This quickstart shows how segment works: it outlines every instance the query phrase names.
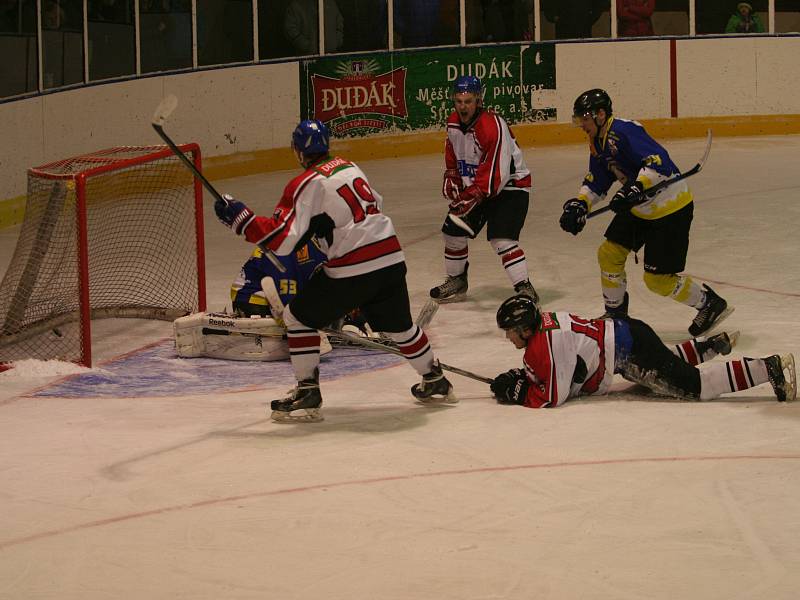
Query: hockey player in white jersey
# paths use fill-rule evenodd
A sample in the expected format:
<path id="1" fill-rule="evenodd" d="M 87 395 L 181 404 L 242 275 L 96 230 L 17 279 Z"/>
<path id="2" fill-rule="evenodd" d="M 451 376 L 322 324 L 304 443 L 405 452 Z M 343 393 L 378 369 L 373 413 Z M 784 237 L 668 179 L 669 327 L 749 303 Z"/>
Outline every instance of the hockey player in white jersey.
<path id="1" fill-rule="evenodd" d="M 697 338 L 672 348 L 666 346 L 645 322 L 628 318 L 585 319 L 566 312 L 541 312 L 528 296 L 518 295 L 505 300 L 497 311 L 497 324 L 516 347 L 525 350 L 522 369 L 513 369 L 497 376 L 490 387 L 500 404 L 517 404 L 532 408 L 551 408 L 559 406 L 571 397 L 607 394 L 615 373 L 626 379 L 643 385 L 658 393 L 688 400 L 708 400 L 770 382 L 778 401 L 794 400 L 796 396 L 796 374 L 793 354 L 774 355 L 763 358 L 745 358 L 709 363 L 699 370 L 695 364 L 707 361 L 717 355 L 730 353 L 732 337 L 724 332 L 707 338 Z"/>
<path id="2" fill-rule="evenodd" d="M 431 289 L 430 296 L 441 303 L 462 300 L 468 290 L 468 240 L 476 237 L 483 227 L 487 225 L 487 239 L 499 257 L 507 275 L 516 292 L 528 294 L 538 302 L 538 296 L 530 280 L 525 254 L 518 241 L 527 215 L 532 178 L 521 151 L 506 121 L 494 112 L 483 108 L 483 89 L 480 80 L 473 76 L 462 76 L 455 80 L 453 91 L 455 109 L 448 119 L 445 149 L 445 167 L 442 194 L 450 203 L 447 217 L 442 227 L 446 276 L 444 283 Z"/>
<path id="3" fill-rule="evenodd" d="M 283 319 L 287 327 L 291 362 L 299 385 L 286 398 L 271 402 L 272 417 L 276 422 L 322 420 L 318 370 L 320 337 L 318 330 L 336 321 L 354 309 L 360 308 L 374 330 L 384 332 L 393 340 L 414 369 L 422 376 L 422 381 L 412 387 L 412 393 L 421 403 L 456 402 L 450 382 L 445 378 L 424 332 L 412 322 L 406 279 L 404 255 L 390 219 L 382 213 L 382 198 L 370 185 L 365 175 L 355 163 L 329 153 L 329 131 L 319 120 L 303 120 L 293 132 L 292 147 L 304 171 L 289 182 L 271 217 L 257 216 L 242 202 L 229 198 L 215 202 L 215 211 L 221 221 L 252 243 L 265 245 L 280 256 L 290 253 L 313 236 L 318 238 L 328 260 L 284 310 Z M 306 413 L 291 414 L 300 409 Z"/>

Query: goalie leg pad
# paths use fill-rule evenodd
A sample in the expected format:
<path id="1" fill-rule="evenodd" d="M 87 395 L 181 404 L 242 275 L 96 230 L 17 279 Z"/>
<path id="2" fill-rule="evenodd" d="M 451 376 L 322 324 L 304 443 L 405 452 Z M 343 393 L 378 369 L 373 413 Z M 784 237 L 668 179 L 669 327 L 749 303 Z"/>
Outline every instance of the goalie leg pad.
<path id="1" fill-rule="evenodd" d="M 230 360 L 274 361 L 289 359 L 289 351 L 284 329 L 271 318 L 238 318 L 222 313 L 196 313 L 179 319 L 174 322 L 175 344 L 178 355 L 185 358 L 198 357 L 206 357 Z"/>

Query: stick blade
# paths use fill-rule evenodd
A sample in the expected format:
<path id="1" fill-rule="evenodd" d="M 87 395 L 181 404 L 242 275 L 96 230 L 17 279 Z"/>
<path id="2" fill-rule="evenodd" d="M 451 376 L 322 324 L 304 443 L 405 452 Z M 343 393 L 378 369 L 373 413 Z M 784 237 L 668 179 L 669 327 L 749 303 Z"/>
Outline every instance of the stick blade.
<path id="1" fill-rule="evenodd" d="M 439 308 L 439 303 L 435 300 L 431 298 L 426 303 L 421 310 L 416 320 L 416 325 L 424 330 L 429 325 Z"/>
<path id="2" fill-rule="evenodd" d="M 162 100 L 156 109 L 152 119 L 152 124 L 156 126 L 163 127 L 166 120 L 176 108 L 178 104 L 178 98 L 173 94 L 169 94 Z"/>

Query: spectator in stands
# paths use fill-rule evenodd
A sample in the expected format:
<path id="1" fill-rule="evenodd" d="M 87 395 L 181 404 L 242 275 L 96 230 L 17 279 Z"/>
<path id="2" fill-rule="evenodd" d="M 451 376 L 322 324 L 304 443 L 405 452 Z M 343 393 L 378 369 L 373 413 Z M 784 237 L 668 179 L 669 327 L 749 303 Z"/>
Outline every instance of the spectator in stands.
<path id="1" fill-rule="evenodd" d="M 542 0 L 541 6 L 546 18 L 555 25 L 555 39 L 564 39 L 588 38 L 592 37 L 592 28 L 594 24 L 609 5 L 609 0 Z"/>
<path id="2" fill-rule="evenodd" d="M 388 47 L 387 41 L 388 21 L 387 0 L 338 0 L 339 8 L 344 18 L 345 27 L 343 51 L 361 51 L 383 49 Z"/>
<path id="3" fill-rule="evenodd" d="M 532 26 L 529 28 L 533 6 L 533 0 L 483 0 L 482 7 L 486 37 L 486 41 L 493 42 L 518 41 L 525 39 L 532 39 Z"/>
<path id="4" fill-rule="evenodd" d="M 319 42 L 318 13 L 318 5 L 317 0 L 292 0 L 287 7 L 284 23 L 284 29 L 286 37 L 296 53 L 300 55 L 318 54 Z M 342 48 L 344 37 L 344 20 L 335 0 L 325 0 L 324 4 L 325 40 L 325 52 L 330 53 L 338 51 Z"/>
<path id="5" fill-rule="evenodd" d="M 43 4 L 43 8 L 42 29 L 49 30 L 60 30 L 66 25 L 66 13 L 59 3 L 55 0 L 45 0 Z"/>
<path id="6" fill-rule="evenodd" d="M 466 39 L 467 43 L 476 43 L 485 42 L 487 38 L 484 22 L 484 10 L 482 0 L 465 0 L 466 26 Z M 457 28 L 461 25 L 457 23 Z"/>
<path id="7" fill-rule="evenodd" d="M 654 32 L 651 19 L 653 13 L 655 9 L 655 0 L 616 0 L 618 24 L 618 35 L 621 37 L 638 37 L 653 36 Z"/>
<path id="8" fill-rule="evenodd" d="M 93 2 L 88 3 L 88 19 L 91 21 L 99 21 L 115 23 L 126 23 L 125 8 L 122 3 L 117 0 L 96 0 Z"/>
<path id="9" fill-rule="evenodd" d="M 716 34 L 723 33 L 731 5 L 731 0 L 704 0 L 695 4 L 696 18 L 696 32 L 698 35 L 707 34 Z M 686 10 L 687 18 L 689 12 L 687 6 Z"/>
<path id="10" fill-rule="evenodd" d="M 17 0 L 0 0 L 0 33 L 19 33 L 18 16 L 18 4 Z"/>
<path id="11" fill-rule="evenodd" d="M 440 0 L 395 0 L 393 4 L 394 8 L 394 34 L 399 37 L 396 46 L 406 48 L 432 46 L 437 45 L 438 23 L 440 12 Z"/>
<path id="12" fill-rule="evenodd" d="M 756 13 L 754 13 L 751 5 L 745 1 L 738 3 L 736 12 L 730 18 L 725 29 L 725 33 L 761 33 L 765 31 L 763 23 Z"/>

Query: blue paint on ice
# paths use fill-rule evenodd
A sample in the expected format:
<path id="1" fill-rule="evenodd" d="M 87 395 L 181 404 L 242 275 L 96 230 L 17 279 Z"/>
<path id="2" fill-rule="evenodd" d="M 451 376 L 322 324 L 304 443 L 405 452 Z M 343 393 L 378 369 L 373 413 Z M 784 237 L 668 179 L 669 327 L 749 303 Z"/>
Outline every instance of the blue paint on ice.
<path id="1" fill-rule="evenodd" d="M 203 394 L 226 393 L 286 385 L 288 389 L 296 383 L 288 360 L 271 362 L 230 361 L 206 358 L 178 358 L 171 340 L 165 341 L 112 361 L 91 372 L 71 376 L 33 394 L 38 397 L 129 397 L 184 396 Z M 401 357 L 381 352 L 371 352 L 356 348 L 339 347 L 321 358 L 320 375 L 323 381 L 395 365 L 404 361 Z"/>

